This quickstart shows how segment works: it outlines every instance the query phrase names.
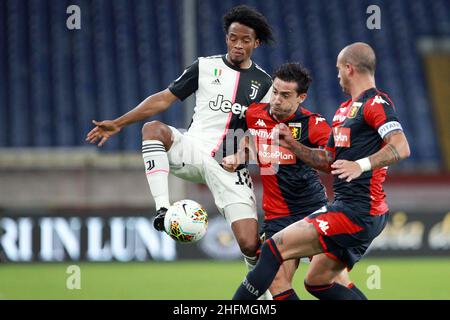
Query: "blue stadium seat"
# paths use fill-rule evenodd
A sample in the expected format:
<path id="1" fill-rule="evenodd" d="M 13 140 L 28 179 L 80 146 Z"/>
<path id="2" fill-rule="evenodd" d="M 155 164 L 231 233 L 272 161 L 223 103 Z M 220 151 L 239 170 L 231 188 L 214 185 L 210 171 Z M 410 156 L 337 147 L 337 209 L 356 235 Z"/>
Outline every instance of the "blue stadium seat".
<path id="1" fill-rule="evenodd" d="M 5 0 L 0 3 L 0 147 L 71 147 L 85 146 L 84 136 L 92 128 L 91 119 L 111 119 L 132 108 L 149 95 L 166 88 L 185 68 L 182 57 L 182 7 L 178 0 L 128 0 L 27 1 Z M 416 48 L 419 37 L 448 37 L 450 33 L 450 3 L 446 0 L 391 1 L 351 0 L 307 0 L 265 1 L 249 0 L 244 2 L 256 7 L 264 13 L 272 25 L 277 41 L 272 47 L 262 47 L 255 51 L 254 60 L 270 74 L 285 61 L 300 61 L 311 71 L 313 82 L 305 106 L 331 119 L 339 103 L 347 99 L 338 84 L 335 65 L 337 52 L 353 41 L 364 41 L 372 44 L 378 56 L 377 86 L 388 93 L 395 103 L 413 150 L 411 158 L 406 161 L 407 165 L 426 165 L 439 163 L 440 158 L 420 51 Z M 226 52 L 222 22 L 223 12 L 243 1 L 237 0 L 197 0 L 196 4 L 197 52 L 200 57 Z M 140 123 L 130 126 L 119 136 L 110 140 L 104 147 L 104 151 L 127 150 L 140 150 Z M 73 2 L 82 8 L 82 29 L 69 31 L 65 28 L 66 16 L 60 14 Z M 173 108 L 153 118 L 181 128 L 185 120 L 181 104 L 177 103 Z M 377 3 L 382 9 L 382 30 L 370 30 L 366 28 L 367 6 Z"/>

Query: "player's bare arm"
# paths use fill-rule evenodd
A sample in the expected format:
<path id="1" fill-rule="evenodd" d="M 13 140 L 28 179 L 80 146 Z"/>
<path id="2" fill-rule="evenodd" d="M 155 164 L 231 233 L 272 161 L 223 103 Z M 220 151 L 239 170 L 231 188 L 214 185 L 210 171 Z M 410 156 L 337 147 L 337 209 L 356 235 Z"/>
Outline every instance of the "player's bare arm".
<path id="1" fill-rule="evenodd" d="M 399 130 L 398 131 L 394 131 L 388 134 L 384 138 L 385 146 L 377 152 L 366 159 L 368 160 L 362 159 L 363 161 L 369 161 L 371 170 L 382 168 L 396 163 L 410 156 L 410 152 L 409 145 L 403 132 Z M 369 170 L 364 170 L 364 162 L 362 167 L 358 162 L 343 160 L 339 160 L 332 164 L 333 171 L 331 173 L 339 176 L 340 179 L 344 179 L 348 182 L 360 176 L 363 172 Z"/>
<path id="2" fill-rule="evenodd" d="M 92 120 L 95 127 L 87 134 L 86 141 L 93 143 L 98 143 L 99 148 L 113 135 L 119 132 L 124 127 L 135 122 L 146 119 L 166 110 L 178 99 L 169 89 L 166 89 L 148 97 L 137 106 L 136 107 L 120 117 L 114 120 L 108 120 L 100 121 Z"/>
<path id="3" fill-rule="evenodd" d="M 307 165 L 313 168 L 327 173 L 331 173 L 331 165 L 334 160 L 334 155 L 329 151 L 324 149 L 312 148 L 307 147 L 293 139 L 291 132 L 285 124 L 281 124 L 276 127 L 278 131 L 274 135 L 278 134 L 279 138 L 279 145 L 292 151 L 296 154 L 297 158 L 301 160 Z"/>

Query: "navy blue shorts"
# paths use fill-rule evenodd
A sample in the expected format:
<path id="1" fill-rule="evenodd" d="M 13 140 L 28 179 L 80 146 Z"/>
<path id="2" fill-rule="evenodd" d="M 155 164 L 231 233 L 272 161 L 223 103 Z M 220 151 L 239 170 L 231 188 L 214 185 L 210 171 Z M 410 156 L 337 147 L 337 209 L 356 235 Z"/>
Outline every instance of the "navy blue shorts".
<path id="1" fill-rule="evenodd" d="M 290 225 L 298 221 L 299 221 L 308 216 L 307 214 L 298 214 L 296 215 L 291 215 L 283 217 L 273 219 L 269 220 L 264 220 L 261 231 L 260 235 L 265 236 L 265 240 L 270 238 L 276 233 L 280 231 Z"/>
<path id="2" fill-rule="evenodd" d="M 322 212 L 317 212 L 310 215 L 304 219 L 313 224 L 319 234 L 319 239 L 326 255 L 331 258 L 343 262 L 349 270 L 353 268 L 354 264 L 360 260 L 372 242 L 382 231 L 387 223 L 389 212 L 382 215 L 371 215 L 359 213 L 339 201 L 326 206 Z"/>

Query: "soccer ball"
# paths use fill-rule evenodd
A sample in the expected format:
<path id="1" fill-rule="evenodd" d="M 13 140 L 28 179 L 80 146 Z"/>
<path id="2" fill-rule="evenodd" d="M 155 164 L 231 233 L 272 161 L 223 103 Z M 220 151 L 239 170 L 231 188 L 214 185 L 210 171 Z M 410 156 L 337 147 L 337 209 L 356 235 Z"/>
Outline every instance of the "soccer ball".
<path id="1" fill-rule="evenodd" d="M 174 240 L 183 243 L 191 243 L 196 242 L 202 238 L 206 233 L 208 222 L 208 216 L 206 210 L 201 205 L 194 201 L 190 200 L 179 200 L 169 207 L 166 213 L 164 221 L 165 232 Z"/>

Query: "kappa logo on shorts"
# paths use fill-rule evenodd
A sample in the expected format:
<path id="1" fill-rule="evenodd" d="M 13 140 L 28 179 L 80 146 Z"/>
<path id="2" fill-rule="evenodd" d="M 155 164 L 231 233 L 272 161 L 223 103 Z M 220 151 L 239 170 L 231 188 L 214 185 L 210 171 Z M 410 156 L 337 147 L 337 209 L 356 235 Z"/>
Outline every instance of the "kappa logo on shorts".
<path id="1" fill-rule="evenodd" d="M 327 230 L 330 228 L 329 225 L 328 221 L 325 221 L 320 219 L 316 219 L 317 222 L 319 222 L 319 225 L 318 226 L 326 236 L 327 233 Z"/>

